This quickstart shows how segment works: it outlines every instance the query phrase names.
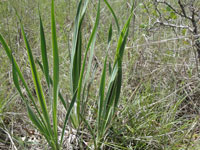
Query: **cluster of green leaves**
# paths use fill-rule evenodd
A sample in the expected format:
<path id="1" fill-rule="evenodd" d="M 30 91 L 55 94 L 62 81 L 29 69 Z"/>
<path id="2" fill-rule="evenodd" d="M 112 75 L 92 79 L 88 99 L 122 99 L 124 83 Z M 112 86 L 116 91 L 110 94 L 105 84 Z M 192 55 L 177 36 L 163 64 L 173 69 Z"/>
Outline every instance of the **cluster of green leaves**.
<path id="1" fill-rule="evenodd" d="M 100 15 L 100 2 L 99 0 L 95 24 L 89 39 L 86 50 L 84 56 L 83 63 L 81 58 L 82 54 L 82 34 L 81 28 L 82 30 L 82 24 L 85 14 L 87 6 L 89 1 L 87 0 L 86 0 L 83 7 L 82 11 L 80 11 L 81 6 L 83 2 L 81 0 L 78 6 L 78 8 L 75 21 L 74 32 L 72 44 L 71 59 L 71 68 L 70 66 L 71 74 L 71 87 L 72 95 L 76 95 L 76 106 L 73 111 L 72 120 L 74 127 L 78 127 L 80 123 L 81 102 L 83 102 L 81 99 L 81 94 L 84 93 L 85 87 L 87 83 L 89 76 L 93 57 L 94 53 L 94 49 L 96 38 L 99 21 Z M 85 78 L 83 77 L 86 65 L 86 61 L 88 54 L 89 50 L 90 52 L 89 61 Z M 77 95 L 75 94 L 77 91 Z M 84 88 L 81 87 L 84 86 Z M 83 82 L 84 79 L 84 84 Z"/>
<path id="2" fill-rule="evenodd" d="M 99 94 L 98 112 L 97 125 L 97 131 L 98 129 L 97 136 L 97 142 L 100 143 L 103 137 L 104 136 L 108 126 L 110 123 L 113 117 L 115 112 L 118 105 L 120 95 L 122 80 L 122 63 L 123 55 L 127 38 L 129 29 L 130 21 L 132 17 L 132 13 L 128 19 L 122 30 L 119 38 L 115 56 L 114 64 L 112 69 L 111 74 L 110 80 L 108 84 L 108 88 L 105 99 L 104 97 L 106 76 L 106 72 L 107 54 L 104 63 L 103 71 L 102 73 L 100 85 Z M 112 27 L 111 25 L 108 40 L 108 49 L 109 49 L 112 32 L 111 33 Z"/>
<path id="3" fill-rule="evenodd" d="M 47 102 L 45 98 L 40 79 L 39 80 L 38 72 L 28 40 L 21 20 L 19 16 L 20 24 L 23 37 L 26 47 L 28 56 L 35 88 L 40 107 L 38 107 L 29 87 L 28 86 L 18 65 L 15 59 L 12 54 L 12 50 L 8 46 L 1 34 L 0 37 L 0 41 L 4 48 L 6 52 L 8 57 L 12 63 L 13 73 L 13 78 L 15 86 L 26 105 L 28 114 L 30 119 L 40 132 L 44 136 L 51 147 L 56 150 L 60 149 L 63 139 L 60 140 L 60 142 L 58 141 L 57 124 L 57 102 L 58 98 L 59 72 L 59 61 L 57 41 L 56 33 L 56 29 L 54 13 L 54 0 L 52 0 L 51 14 L 51 18 L 52 26 L 51 24 L 52 37 L 53 59 L 53 81 L 49 74 L 49 68 L 46 47 L 45 36 L 41 16 L 40 19 L 40 30 L 41 46 L 42 60 L 43 66 L 40 62 L 41 67 L 44 72 L 49 90 L 51 88 L 50 84 L 52 84 L 53 91 L 52 106 L 53 130 L 51 127 L 51 118 L 49 112 L 47 108 Z M 25 98 L 21 90 L 20 81 L 28 94 L 29 98 L 31 102 Z M 70 112 L 73 106 L 75 99 L 76 98 L 72 99 L 70 107 L 68 108 L 65 120 L 68 120 Z M 62 135 L 64 135 L 65 126 L 63 127 Z M 64 103 L 65 107 L 66 105 L 62 98 L 62 102 Z M 33 103 L 34 109 L 31 106 Z"/>
<path id="4" fill-rule="evenodd" d="M 37 62 L 45 77 L 49 92 L 48 99 L 43 90 L 34 59 L 22 22 L 19 16 L 18 17 L 20 21 L 21 31 L 26 47 L 33 80 L 37 97 L 40 107 L 38 106 L 34 97 L 31 92 L 31 90 L 28 86 L 22 73 L 13 55 L 11 50 L 0 33 L 0 41 L 8 57 L 12 64 L 13 72 L 13 79 L 15 86 L 24 102 L 26 105 L 28 114 L 30 119 L 47 141 L 52 149 L 58 150 L 61 149 L 67 122 L 70 117 L 72 124 L 77 129 L 83 120 L 88 126 L 93 136 L 95 148 L 99 149 L 101 146 L 102 140 L 114 116 L 119 100 L 122 81 L 122 60 L 124 51 L 129 29 L 130 22 L 132 17 L 132 12 L 121 32 L 120 31 L 118 20 L 110 4 L 105 0 L 104 1 L 114 17 L 119 34 L 120 33 L 117 47 L 113 66 L 110 70 L 110 76 L 107 93 L 105 95 L 107 54 L 111 44 L 112 34 L 112 25 L 110 25 L 107 50 L 102 73 L 99 91 L 97 126 L 97 130 L 92 130 L 88 122 L 80 113 L 83 111 L 84 95 L 90 74 L 94 52 L 97 31 L 100 19 L 100 0 L 98 2 L 98 6 L 96 20 L 91 34 L 82 60 L 82 25 L 89 0 L 84 1 L 80 0 L 78 6 L 76 15 L 73 35 L 70 66 L 71 78 L 71 91 L 72 99 L 68 107 L 63 97 L 59 91 L 59 53 L 57 41 L 55 17 L 54 14 L 54 0 L 52 0 L 51 7 L 51 23 L 52 41 L 53 63 L 53 77 L 51 78 L 49 71 L 49 66 L 47 54 L 45 35 L 42 20 L 40 15 L 40 35 L 41 47 L 42 63 L 37 60 Z M 58 139 L 58 129 L 57 110 L 58 98 L 60 100 L 66 110 L 66 114 L 63 129 L 62 127 L 61 140 Z M 21 87 L 25 88 L 29 98 L 25 97 L 22 92 Z M 50 101 L 52 112 L 48 110 L 47 101 Z M 93 132 L 97 132 L 97 136 L 95 137 Z M 89 59 L 87 61 L 88 55 L 89 52 Z M 86 70 L 86 62 L 88 61 L 87 66 Z"/>
<path id="5" fill-rule="evenodd" d="M 171 13 L 169 15 L 169 19 L 177 19 L 177 16 L 175 12 L 168 6 L 166 6 L 166 12 L 167 12 Z"/>

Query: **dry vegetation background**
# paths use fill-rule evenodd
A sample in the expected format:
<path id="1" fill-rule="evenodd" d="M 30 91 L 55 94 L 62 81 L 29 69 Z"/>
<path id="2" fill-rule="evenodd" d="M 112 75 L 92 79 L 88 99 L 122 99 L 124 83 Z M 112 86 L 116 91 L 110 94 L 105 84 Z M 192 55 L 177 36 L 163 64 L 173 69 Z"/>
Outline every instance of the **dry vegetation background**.
<path id="1" fill-rule="evenodd" d="M 132 3 L 135 3 L 134 8 L 134 15 L 130 27 L 128 39 L 124 54 L 123 67 L 123 82 L 120 99 L 119 107 L 104 142 L 104 149 L 130 149 L 141 150 L 145 149 L 166 150 L 184 150 L 189 149 L 200 150 L 200 121 L 200 76 L 199 72 L 200 34 L 200 2 L 197 0 L 164 0 L 110 0 L 109 2 L 118 17 L 121 29 L 129 15 Z M 51 48 L 51 37 L 50 8 L 51 2 L 48 0 L 0 0 L 0 32 L 5 38 L 14 52 L 15 57 L 21 68 L 28 84 L 33 88 L 33 83 L 27 56 L 18 19 L 13 8 L 15 7 L 22 19 L 35 59 L 41 59 L 40 54 L 38 3 L 39 3 L 45 29 L 49 59 L 52 57 Z M 25 106 L 13 84 L 11 65 L 0 43 L 0 149 L 49 149 L 45 141 L 34 128 L 27 116 Z M 69 83 L 70 83 L 69 66 L 70 60 L 69 56 L 70 52 L 75 14 L 78 2 L 74 0 L 55 0 L 55 12 L 58 42 L 60 54 L 60 87 L 66 101 L 71 97 Z M 110 23 L 112 22 L 113 26 L 113 38 L 111 47 L 109 51 L 108 62 L 113 62 L 113 58 L 117 43 L 117 29 L 112 15 L 104 3 L 102 1 L 99 29 L 97 36 L 97 41 L 95 47 L 95 57 L 93 61 L 93 66 L 97 66 L 94 74 L 87 103 L 85 117 L 91 124 L 95 123 L 97 108 L 98 89 L 105 56 L 107 37 Z M 70 125 L 67 127 L 68 133 L 65 138 L 65 149 L 88 149 L 92 147 L 92 138 L 87 126 L 83 124 L 80 128 L 83 128 L 82 132 L 72 129 Z M 91 0 L 88 7 L 83 25 L 83 41 L 87 41 L 91 32 L 95 19 L 97 8 L 97 1 Z M 58 105 L 60 119 L 62 123 L 64 111 L 61 105 Z M 39 73 L 42 79 L 42 71 Z"/>

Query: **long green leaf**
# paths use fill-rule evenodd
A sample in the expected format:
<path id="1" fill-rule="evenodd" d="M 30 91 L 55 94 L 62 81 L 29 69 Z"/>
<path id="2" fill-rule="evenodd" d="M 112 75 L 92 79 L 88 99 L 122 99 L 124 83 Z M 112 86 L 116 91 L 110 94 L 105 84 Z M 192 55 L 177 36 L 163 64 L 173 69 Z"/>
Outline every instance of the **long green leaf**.
<path id="1" fill-rule="evenodd" d="M 71 70 L 71 83 L 72 95 L 76 89 L 77 89 L 80 72 L 81 62 L 80 55 L 81 57 L 81 37 L 80 33 L 82 21 L 80 20 L 82 20 L 80 16 L 81 16 L 81 10 L 82 0 L 79 3 L 77 10 L 75 21 L 74 31 L 73 36 L 72 46 L 71 59 L 71 66 L 70 64 Z"/>
<path id="2" fill-rule="evenodd" d="M 91 46 L 92 50 L 93 52 L 94 47 L 93 48 L 96 37 L 97 33 L 97 31 L 99 23 L 100 15 L 100 0 L 99 0 L 97 13 L 96 18 L 95 24 L 90 37 L 89 40 L 86 51 L 84 57 L 83 63 L 82 65 L 81 72 L 78 84 L 77 100 L 77 107 L 78 121 L 80 121 L 79 115 L 80 113 L 80 102 L 82 87 L 83 75 L 85 70 L 85 66 L 87 57 L 87 54 L 90 48 Z M 92 48 L 91 45 L 92 45 L 93 45 Z"/>
<path id="3" fill-rule="evenodd" d="M 50 85 L 49 72 L 49 68 L 47 55 L 46 44 L 45 36 L 44 32 L 43 25 L 40 13 L 39 11 L 40 25 L 40 33 L 41 49 L 42 58 L 43 68 L 47 84 L 50 89 Z"/>
<path id="4" fill-rule="evenodd" d="M 29 88 L 26 82 L 25 81 L 25 80 L 19 68 L 18 64 L 17 64 L 15 59 L 12 55 L 11 49 L 10 49 L 4 39 L 0 33 L 0 42 L 2 43 L 2 47 L 3 46 L 6 53 L 8 57 L 11 62 L 15 67 L 15 69 L 19 77 L 22 82 L 22 83 L 26 90 L 28 94 L 28 95 L 32 102 L 34 106 L 34 107 L 36 110 L 39 116 L 43 123 L 45 123 L 44 120 L 44 119 L 41 114 L 36 104 Z"/>
<path id="5" fill-rule="evenodd" d="M 48 128 L 49 133 L 52 133 L 50 121 L 50 119 L 47 109 L 46 102 L 45 100 L 43 91 L 41 85 L 40 80 L 38 76 L 37 70 L 34 60 L 30 46 L 25 33 L 24 30 L 24 28 L 20 19 L 20 24 L 23 38 L 25 43 L 28 55 L 29 61 L 31 68 L 32 75 L 34 83 L 37 96 L 42 110 L 42 113 L 44 117 L 44 119 L 46 123 L 46 125 Z"/>
<path id="6" fill-rule="evenodd" d="M 127 21 L 122 30 L 118 41 L 118 45 L 116 51 L 113 71 L 112 72 L 110 81 L 108 85 L 108 89 L 105 100 L 103 103 L 103 108 L 101 108 L 102 113 L 101 117 L 102 119 L 100 128 L 98 128 L 99 132 L 99 139 L 97 140 L 100 140 L 105 133 L 106 132 L 106 128 L 110 122 L 113 116 L 119 100 L 121 88 L 122 78 L 122 63 L 123 53 L 124 51 L 129 29 L 130 21 L 132 14 L 131 14 Z"/>
<path id="7" fill-rule="evenodd" d="M 101 77 L 99 92 L 98 110 L 97 124 L 97 128 L 98 132 L 97 139 L 99 141 L 101 139 L 103 131 L 102 130 L 103 120 L 104 118 L 102 117 L 103 111 L 103 107 L 105 103 L 104 102 L 104 92 L 105 88 L 106 72 L 106 65 L 107 61 L 108 53 L 109 50 L 112 37 L 112 24 L 111 24 L 109 29 L 108 38 L 108 44 L 107 48 L 106 57 L 104 61 L 104 65 Z"/>
<path id="8" fill-rule="evenodd" d="M 111 12 L 115 20 L 118 32 L 119 33 L 120 33 L 120 29 L 117 17 L 114 11 L 110 5 L 107 0 L 104 0 L 105 3 Z"/>
<path id="9" fill-rule="evenodd" d="M 22 74 L 17 63 L 16 62 L 15 58 L 12 56 L 12 54 L 11 50 L 8 46 L 1 34 L 0 35 L 0 41 L 10 61 L 14 66 L 16 71 L 19 76 L 19 77 L 22 82 L 22 83 L 24 86 L 27 92 L 29 97 L 32 101 L 36 108 L 37 108 L 32 95 L 30 89 L 29 89 L 27 84 L 26 83 Z"/>
<path id="10" fill-rule="evenodd" d="M 71 81 L 72 95 L 76 90 L 78 85 L 79 75 L 80 77 L 81 63 L 81 54 L 82 50 L 81 49 L 82 45 L 82 41 L 81 30 L 82 24 L 85 14 L 86 10 L 89 0 L 85 0 L 85 2 L 82 10 L 81 12 L 81 8 L 83 1 L 81 0 L 79 3 L 77 10 L 75 21 L 74 31 L 73 36 L 72 46 L 71 59 Z"/>
<path id="11" fill-rule="evenodd" d="M 106 74 L 106 70 L 107 56 L 106 57 L 104 61 L 104 65 L 102 74 L 100 83 L 99 94 L 98 109 L 98 115 L 97 120 L 98 118 L 97 123 L 98 133 L 98 138 L 97 136 L 98 140 L 101 136 L 102 130 L 101 130 L 103 118 L 102 117 L 103 108 L 104 100 L 104 94 L 105 86 Z"/>
<path id="12" fill-rule="evenodd" d="M 116 85 L 117 87 L 116 96 L 115 100 L 114 109 L 117 107 L 120 95 L 122 80 L 122 60 L 125 47 L 128 35 L 128 31 L 129 31 L 127 28 L 126 34 L 123 41 L 121 46 L 120 49 L 120 54 L 119 54 L 120 56 L 118 64 L 118 69 L 119 67 L 118 74 L 116 84 L 118 85 Z"/>
<path id="13" fill-rule="evenodd" d="M 18 77 L 18 75 L 14 64 L 13 57 L 12 55 L 12 68 L 13 78 L 14 84 L 18 91 L 22 99 L 26 105 L 29 117 L 33 124 L 38 128 L 42 135 L 43 134 L 47 140 L 47 141 L 51 140 L 48 138 L 50 137 L 49 134 L 48 130 L 46 130 L 46 128 L 45 124 L 43 125 L 39 118 L 37 116 L 33 111 L 29 105 L 28 101 L 25 98 L 22 93 L 19 82 Z"/>
<path id="14" fill-rule="evenodd" d="M 82 24 L 85 14 L 88 3 L 88 0 L 85 0 L 84 3 L 85 2 L 83 7 L 81 11 L 81 7 L 83 2 L 82 0 L 80 0 L 79 4 L 78 5 L 75 21 L 74 31 L 73 36 L 72 46 L 71 59 L 70 69 L 71 81 L 71 87 L 72 95 L 74 95 L 74 93 L 77 89 L 80 75 L 81 70 L 81 66 L 82 58 L 81 60 L 82 50 L 82 37 L 81 32 Z M 73 114 L 71 114 L 71 119 L 75 127 L 76 128 L 77 128 L 79 124 L 78 122 L 77 107 L 74 107 Z"/>
<path id="15" fill-rule="evenodd" d="M 58 96 L 66 111 L 68 110 L 67 107 L 68 106 L 63 97 L 60 91 L 59 90 Z M 40 60 L 37 60 L 37 62 L 40 67 L 40 68 L 42 71 L 44 73 L 42 64 L 38 61 Z M 72 117 L 70 115 L 70 118 L 72 122 L 72 123 L 75 127 L 75 123 L 72 121 L 74 121 Z M 49 77 L 51 86 L 52 84 L 53 86 L 53 82 L 50 76 Z"/>
<path id="16" fill-rule="evenodd" d="M 119 38 L 117 47 L 115 55 L 114 64 L 113 68 L 115 66 L 118 60 L 121 56 L 119 55 L 120 51 L 120 48 L 122 51 L 123 49 L 121 49 L 121 47 L 123 40 L 125 36 L 126 32 L 127 31 L 130 24 L 131 19 L 133 15 L 133 14 L 132 12 L 128 19 L 122 30 Z"/>
<path id="17" fill-rule="evenodd" d="M 73 107 L 75 103 L 76 99 L 77 92 L 76 90 L 73 96 L 72 100 L 70 104 L 65 118 L 64 125 L 62 131 L 61 137 L 60 146 L 62 146 L 62 144 L 64 136 L 66 126 L 67 122 L 69 119 L 70 114 Z"/>
<path id="18" fill-rule="evenodd" d="M 60 91 L 59 91 L 58 95 L 61 101 L 61 102 L 63 105 L 66 111 L 67 109 L 67 104 L 64 99 Z M 36 60 L 36 61 L 38 64 L 43 73 L 44 73 L 44 71 L 43 66 L 39 60 Z M 49 81 L 52 86 L 53 84 L 53 82 L 51 77 L 49 75 Z"/>
<path id="19" fill-rule="evenodd" d="M 59 59 L 58 50 L 57 41 L 56 30 L 56 26 L 54 12 L 54 0 L 52 0 L 51 11 L 51 23 L 52 39 L 53 55 L 53 107 L 52 105 L 53 111 L 53 124 L 54 134 L 56 142 L 57 144 L 58 142 L 57 125 L 57 106 L 58 92 L 59 76 Z"/>

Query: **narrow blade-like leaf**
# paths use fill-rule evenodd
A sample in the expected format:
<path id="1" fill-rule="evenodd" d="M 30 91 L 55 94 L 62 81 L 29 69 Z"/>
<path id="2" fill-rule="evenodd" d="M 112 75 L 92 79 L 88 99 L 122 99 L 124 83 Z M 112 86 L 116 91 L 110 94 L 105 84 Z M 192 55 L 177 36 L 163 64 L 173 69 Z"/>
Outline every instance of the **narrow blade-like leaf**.
<path id="1" fill-rule="evenodd" d="M 59 76 L 59 61 L 58 48 L 57 43 L 56 28 L 54 9 L 54 0 L 52 0 L 51 11 L 51 25 L 52 39 L 53 55 L 53 107 L 52 105 L 53 111 L 53 124 L 54 134 L 56 141 L 57 144 L 58 142 L 57 125 L 57 106 L 58 92 Z"/>
<path id="2" fill-rule="evenodd" d="M 12 54 L 11 50 L 8 46 L 1 34 L 0 35 L 0 42 L 1 42 L 8 57 L 12 64 L 15 69 L 16 73 L 19 77 L 22 82 L 23 86 L 24 86 L 28 94 L 28 95 L 32 102 L 40 118 L 44 124 L 45 124 L 44 120 L 36 104 L 29 88 L 19 68 L 18 64 L 17 64 L 15 59 Z M 16 77 L 15 76 L 17 75 L 14 75 L 14 85 L 17 82 L 19 81 L 16 81 Z M 16 85 L 18 84 L 15 85 L 17 89 L 19 89 Z M 20 95 L 22 95 L 21 93 Z"/>
<path id="3" fill-rule="evenodd" d="M 46 124 L 50 133 L 51 133 L 50 120 L 49 115 L 47 109 L 46 102 L 44 96 L 44 95 L 40 81 L 37 70 L 34 60 L 30 46 L 25 33 L 24 28 L 20 19 L 20 24 L 23 38 L 25 43 L 28 55 L 29 61 L 31 68 L 32 75 L 34 83 L 37 96 L 42 110 L 42 113 L 46 122 Z"/>
<path id="4" fill-rule="evenodd" d="M 103 120 L 101 119 L 103 119 L 102 116 L 103 109 L 104 99 L 105 81 L 106 79 L 106 70 L 107 56 L 106 57 L 104 61 L 104 65 L 103 70 L 101 77 L 99 92 L 99 96 L 98 107 L 98 115 L 97 120 L 98 118 L 97 122 L 98 134 L 98 138 L 101 137 L 102 130 L 101 132 L 101 130 L 102 124 L 101 124 Z"/>
<path id="5" fill-rule="evenodd" d="M 119 25 L 118 20 L 114 11 L 110 5 L 107 0 L 104 0 L 105 3 L 111 12 L 115 20 L 118 32 L 119 33 L 120 33 L 120 29 Z"/>
<path id="6" fill-rule="evenodd" d="M 46 44 L 45 36 L 44 32 L 43 25 L 40 13 L 39 11 L 40 25 L 40 33 L 41 49 L 42 58 L 43 68 L 46 80 L 48 87 L 50 87 L 49 71 L 48 59 L 47 55 Z"/>
<path id="7" fill-rule="evenodd" d="M 58 97 L 60 98 L 61 102 L 63 105 L 65 109 L 66 111 L 67 109 L 67 104 L 64 99 L 60 91 L 59 90 Z M 44 71 L 43 66 L 39 60 L 36 60 L 36 61 L 43 73 L 44 73 Z M 52 87 L 53 83 L 52 78 L 49 76 L 49 81 Z"/>
<path id="8" fill-rule="evenodd" d="M 75 91 L 75 92 L 72 99 L 70 104 L 65 118 L 64 125 L 62 131 L 60 145 L 62 145 L 63 140 L 66 126 L 67 122 L 69 119 L 70 114 L 73 107 L 75 103 L 76 99 L 77 91 Z"/>
<path id="9" fill-rule="evenodd" d="M 82 65 L 81 72 L 78 85 L 77 100 L 77 108 L 78 120 L 80 121 L 79 117 L 80 111 L 80 101 L 82 88 L 83 76 L 85 70 L 85 66 L 87 57 L 87 54 L 90 48 L 91 48 L 92 51 L 94 50 L 94 47 L 96 36 L 99 23 L 100 15 L 100 0 L 99 0 L 98 4 L 98 8 L 96 18 L 95 24 L 90 37 L 89 40 L 86 51 L 84 57 L 83 63 Z M 92 68 L 89 66 L 91 66 L 91 62 L 89 62 L 88 68 Z M 87 74 L 86 77 L 87 79 Z M 92 53 L 94 52 L 90 52 Z M 91 57 L 93 57 L 92 55 Z M 88 72 L 90 72 L 89 70 Z"/>

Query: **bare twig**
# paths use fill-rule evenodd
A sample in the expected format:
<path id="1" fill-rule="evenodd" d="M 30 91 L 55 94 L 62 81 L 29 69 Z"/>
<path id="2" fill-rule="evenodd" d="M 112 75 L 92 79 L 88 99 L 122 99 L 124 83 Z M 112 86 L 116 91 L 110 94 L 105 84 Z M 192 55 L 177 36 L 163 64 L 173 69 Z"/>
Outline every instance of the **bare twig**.
<path id="1" fill-rule="evenodd" d="M 193 46 L 195 47 L 198 54 L 198 57 L 200 61 L 200 45 L 199 36 L 195 36 L 199 34 L 198 27 L 198 26 L 200 19 L 200 11 L 197 7 L 196 10 L 194 4 L 195 4 L 195 0 L 191 0 L 190 3 L 186 4 L 185 4 L 180 0 L 178 0 L 178 7 L 181 9 L 179 10 L 173 6 L 168 2 L 165 0 L 155 0 L 154 5 L 156 9 L 156 11 L 159 15 L 160 16 L 157 20 L 149 30 L 149 31 L 153 28 L 158 24 L 169 27 L 172 27 L 173 29 L 178 28 L 182 28 L 187 29 L 192 33 L 190 34 L 195 35 L 193 38 L 194 42 L 195 41 Z M 187 25 L 177 25 L 173 23 L 171 23 L 171 20 L 164 17 L 158 8 L 158 4 L 163 4 L 170 8 L 174 13 L 178 15 L 184 19 L 188 20 L 191 23 Z M 189 10 L 189 12 L 185 10 L 188 10 L 188 9 L 185 8 L 189 8 Z"/>
<path id="2" fill-rule="evenodd" d="M 166 22 L 165 22 L 158 20 L 153 24 L 152 28 L 153 27 L 157 24 L 160 24 L 161 25 L 170 27 L 175 28 L 180 28 L 187 29 L 191 32 L 193 32 L 193 29 L 191 27 L 182 25 L 178 25 Z M 151 27 L 150 29 L 152 29 Z"/>
<path id="3" fill-rule="evenodd" d="M 193 39 L 195 37 L 200 37 L 200 34 L 196 35 L 192 36 L 194 35 L 191 36 L 183 36 L 167 39 L 157 41 L 149 42 L 145 44 L 137 45 L 130 47 L 126 47 L 126 49 L 130 49 L 143 46 L 152 45 L 156 44 L 165 43 L 171 41 L 183 39 Z"/>

